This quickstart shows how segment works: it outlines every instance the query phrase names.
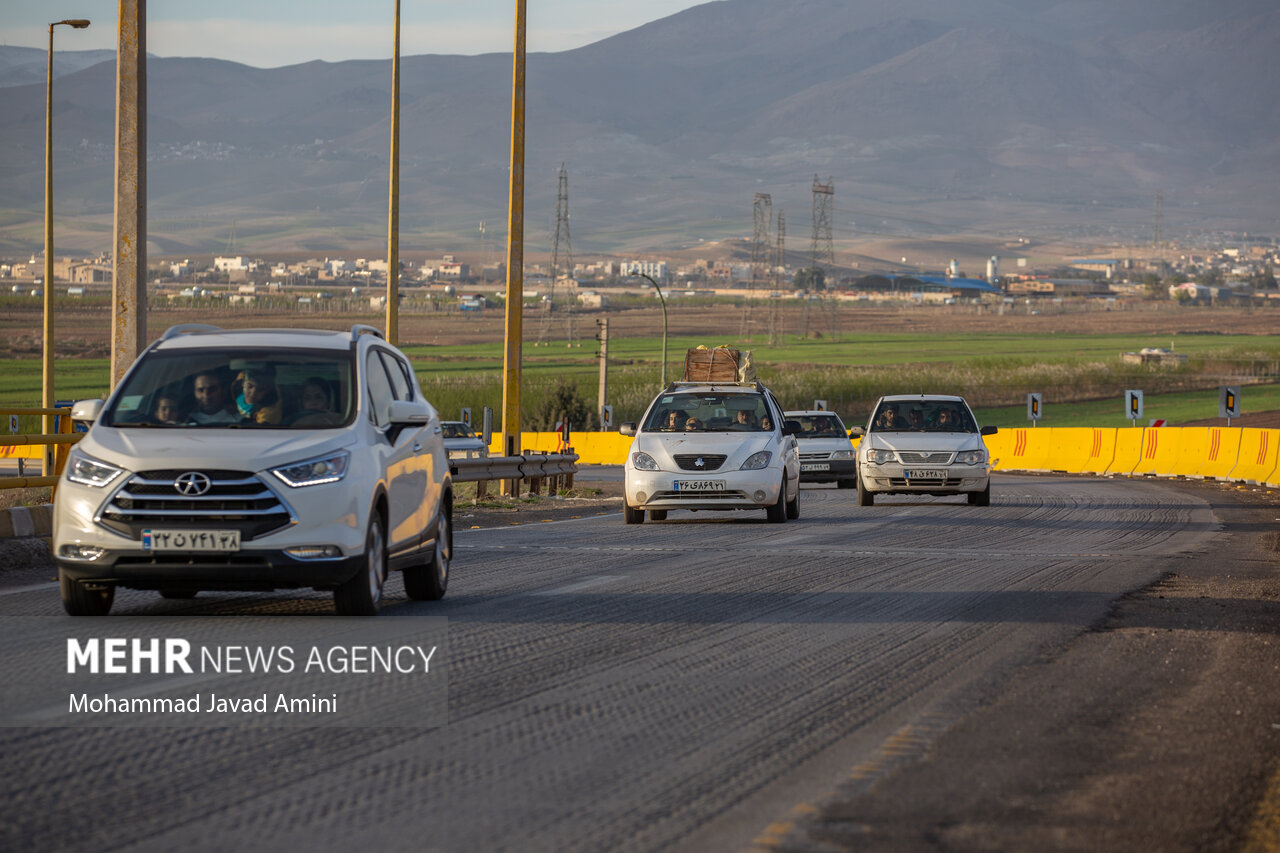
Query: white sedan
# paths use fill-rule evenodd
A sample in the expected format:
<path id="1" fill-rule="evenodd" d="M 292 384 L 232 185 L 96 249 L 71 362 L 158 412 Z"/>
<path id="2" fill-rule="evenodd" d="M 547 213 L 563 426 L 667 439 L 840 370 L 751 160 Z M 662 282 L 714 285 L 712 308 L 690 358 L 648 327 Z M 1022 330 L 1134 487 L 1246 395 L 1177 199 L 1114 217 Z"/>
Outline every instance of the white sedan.
<path id="1" fill-rule="evenodd" d="M 881 397 L 866 429 L 854 428 L 853 435 L 864 435 L 857 450 L 859 503 L 863 506 L 872 506 L 876 494 L 966 495 L 970 504 L 988 506 L 990 501 L 990 458 L 982 437 L 997 433 L 997 427 L 979 427 L 970 407 L 962 397 L 934 395 L 899 395 Z"/>

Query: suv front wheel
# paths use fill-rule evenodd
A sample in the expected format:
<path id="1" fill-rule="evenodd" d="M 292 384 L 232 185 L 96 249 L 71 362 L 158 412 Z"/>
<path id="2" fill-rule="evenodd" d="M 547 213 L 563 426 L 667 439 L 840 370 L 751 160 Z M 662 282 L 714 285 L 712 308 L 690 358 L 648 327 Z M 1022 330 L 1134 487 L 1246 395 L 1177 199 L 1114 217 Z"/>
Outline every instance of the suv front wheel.
<path id="1" fill-rule="evenodd" d="M 113 604 L 115 590 L 114 586 L 109 585 L 94 589 L 89 589 L 84 582 L 73 579 L 64 572 L 60 572 L 59 576 L 61 597 L 65 612 L 72 616 L 103 616 L 108 614 Z"/>
<path id="2" fill-rule="evenodd" d="M 370 522 L 366 543 L 364 566 L 334 591 L 335 609 L 340 616 L 375 616 L 379 611 L 386 574 L 387 561 L 385 536 L 381 516 L 375 513 Z"/>

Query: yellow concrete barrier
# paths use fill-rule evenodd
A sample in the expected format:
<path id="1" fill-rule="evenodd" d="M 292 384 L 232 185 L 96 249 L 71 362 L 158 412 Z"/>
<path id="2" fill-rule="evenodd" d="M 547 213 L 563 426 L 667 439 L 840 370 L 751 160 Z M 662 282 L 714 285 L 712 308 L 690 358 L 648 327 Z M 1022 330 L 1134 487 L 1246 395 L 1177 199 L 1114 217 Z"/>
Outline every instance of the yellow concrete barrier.
<path id="1" fill-rule="evenodd" d="M 583 432 L 571 432 L 570 444 L 578 455 L 580 464 L 623 464 L 633 438 L 614 432 Z M 521 448 L 524 453 L 561 452 L 559 432 L 523 432 L 521 436 Z M 491 455 L 502 456 L 504 451 L 496 437 L 489 446 Z"/>
<path id="2" fill-rule="evenodd" d="M 1207 479 L 1228 480 L 1238 460 L 1241 440 L 1241 428 L 1231 428 L 1211 427 L 1206 429 L 1203 449 L 1187 476 L 1199 479 Z M 1190 449 L 1184 442 L 1184 451 L 1191 457 Z"/>
<path id="3" fill-rule="evenodd" d="M 1263 429 L 1243 428 L 1240 446 L 1239 458 L 1230 475 L 1231 480 L 1258 484 L 1265 483 L 1275 472 L 1277 465 L 1277 456 L 1280 449 L 1280 431 L 1272 429 Z"/>
<path id="4" fill-rule="evenodd" d="M 1105 473 L 1109 476 L 1130 476 L 1141 460 L 1146 429 L 1130 428 L 1119 428 L 1116 433 L 1116 448 L 1112 462 L 1108 467 Z"/>
<path id="5" fill-rule="evenodd" d="M 1088 428 L 1052 428 L 1042 432 L 1048 432 L 1046 452 L 1043 459 L 1046 468 L 1055 471 L 1061 471 L 1069 473 L 1080 473 L 1093 450 L 1095 430 Z"/>
<path id="6" fill-rule="evenodd" d="M 1135 476 L 1154 476 L 1172 477 L 1184 473 L 1189 467 L 1182 464 L 1182 455 L 1183 440 L 1191 430 L 1186 428 L 1144 428 L 1142 451 L 1138 463 L 1130 475 Z"/>
<path id="7" fill-rule="evenodd" d="M 1115 458 L 1117 441 L 1117 428 L 1089 428 L 1089 446 L 1088 453 L 1080 467 L 1080 473 L 1089 473 L 1099 475 L 1104 475 L 1113 463 Z"/>
<path id="8" fill-rule="evenodd" d="M 1046 463 L 1050 442 L 1050 430 L 1015 428 L 1001 431 L 994 437 L 988 437 L 988 446 L 993 457 L 998 458 L 998 470 L 1049 471 Z M 992 447 L 993 443 L 999 444 L 999 453 Z M 1002 439 L 998 442 L 991 442 L 992 438 Z"/>

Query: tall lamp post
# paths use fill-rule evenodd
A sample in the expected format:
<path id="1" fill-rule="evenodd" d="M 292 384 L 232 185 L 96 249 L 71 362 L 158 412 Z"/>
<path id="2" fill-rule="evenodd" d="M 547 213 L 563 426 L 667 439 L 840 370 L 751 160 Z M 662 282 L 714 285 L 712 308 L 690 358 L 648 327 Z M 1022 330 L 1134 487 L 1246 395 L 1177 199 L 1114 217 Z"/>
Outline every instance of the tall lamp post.
<path id="1" fill-rule="evenodd" d="M 91 22 L 86 19 L 68 19 L 49 24 L 49 40 L 47 65 L 46 118 L 44 279 L 43 286 L 43 380 L 42 407 L 48 409 L 55 405 L 53 362 L 54 353 L 53 344 L 54 323 L 53 318 L 53 237 L 52 120 L 53 50 L 54 28 L 59 25 L 66 25 L 78 29 L 87 28 Z M 43 476 L 53 476 L 53 456 L 51 447 L 45 447 L 43 461 Z M 53 420 L 51 415 L 45 414 L 42 419 L 42 430 L 46 435 L 53 432 Z"/>
<path id="2" fill-rule="evenodd" d="M 667 347 L 668 327 L 667 312 L 663 295 L 661 289 L 655 280 L 647 274 L 637 271 L 631 275 L 645 278 L 654 286 L 662 308 L 663 318 L 663 337 L 662 354 L 661 385 L 664 389 L 667 385 Z"/>

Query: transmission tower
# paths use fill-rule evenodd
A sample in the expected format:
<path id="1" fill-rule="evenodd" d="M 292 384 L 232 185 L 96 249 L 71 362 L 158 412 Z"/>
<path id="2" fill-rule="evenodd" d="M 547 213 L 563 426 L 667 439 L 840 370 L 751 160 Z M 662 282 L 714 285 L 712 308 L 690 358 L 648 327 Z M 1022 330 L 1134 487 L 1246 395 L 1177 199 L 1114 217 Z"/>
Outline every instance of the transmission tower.
<path id="1" fill-rule="evenodd" d="M 540 330 L 538 344 L 546 345 L 553 323 L 555 312 L 555 297 L 558 280 L 562 272 L 568 277 L 572 277 L 574 268 L 570 238 L 568 196 L 568 178 L 566 166 L 562 163 L 558 177 L 556 220 L 553 243 L 553 250 L 549 272 L 549 283 L 546 308 Z M 572 346 L 572 304 L 573 294 L 570 288 L 570 304 L 566 311 L 566 317 L 569 345 Z"/>
<path id="2" fill-rule="evenodd" d="M 1163 192 L 1158 190 L 1155 197 L 1154 216 L 1154 247 L 1158 263 L 1158 271 L 1159 275 L 1164 275 L 1164 245 L 1162 232 L 1163 228 Z"/>
<path id="3" fill-rule="evenodd" d="M 811 269 L 823 271 L 824 281 L 822 297 L 824 306 L 829 317 L 831 336 L 835 338 L 836 324 L 836 303 L 829 295 L 829 285 L 825 280 L 827 276 L 834 273 L 834 255 L 831 212 L 834 207 L 834 184 L 830 176 L 826 184 L 821 183 L 815 173 L 812 188 L 813 209 L 812 220 Z M 807 306 L 806 308 L 806 336 L 808 332 Z"/>
<path id="4" fill-rule="evenodd" d="M 785 273 L 785 215 L 783 211 L 779 210 L 776 215 L 776 239 L 771 279 L 773 289 L 780 292 L 783 288 L 782 279 Z M 771 345 L 776 345 L 779 341 L 782 331 L 780 321 L 780 299 L 770 298 L 770 324 L 769 329 Z"/>
<path id="5" fill-rule="evenodd" d="M 772 208 L 771 195 L 766 193 L 756 193 L 753 202 L 753 216 L 754 228 L 751 251 L 751 269 L 747 300 L 744 308 L 742 333 L 744 338 L 749 340 L 751 332 L 751 315 L 758 288 L 767 287 L 770 280 L 769 267 L 771 248 L 769 235 L 772 217 Z"/>

